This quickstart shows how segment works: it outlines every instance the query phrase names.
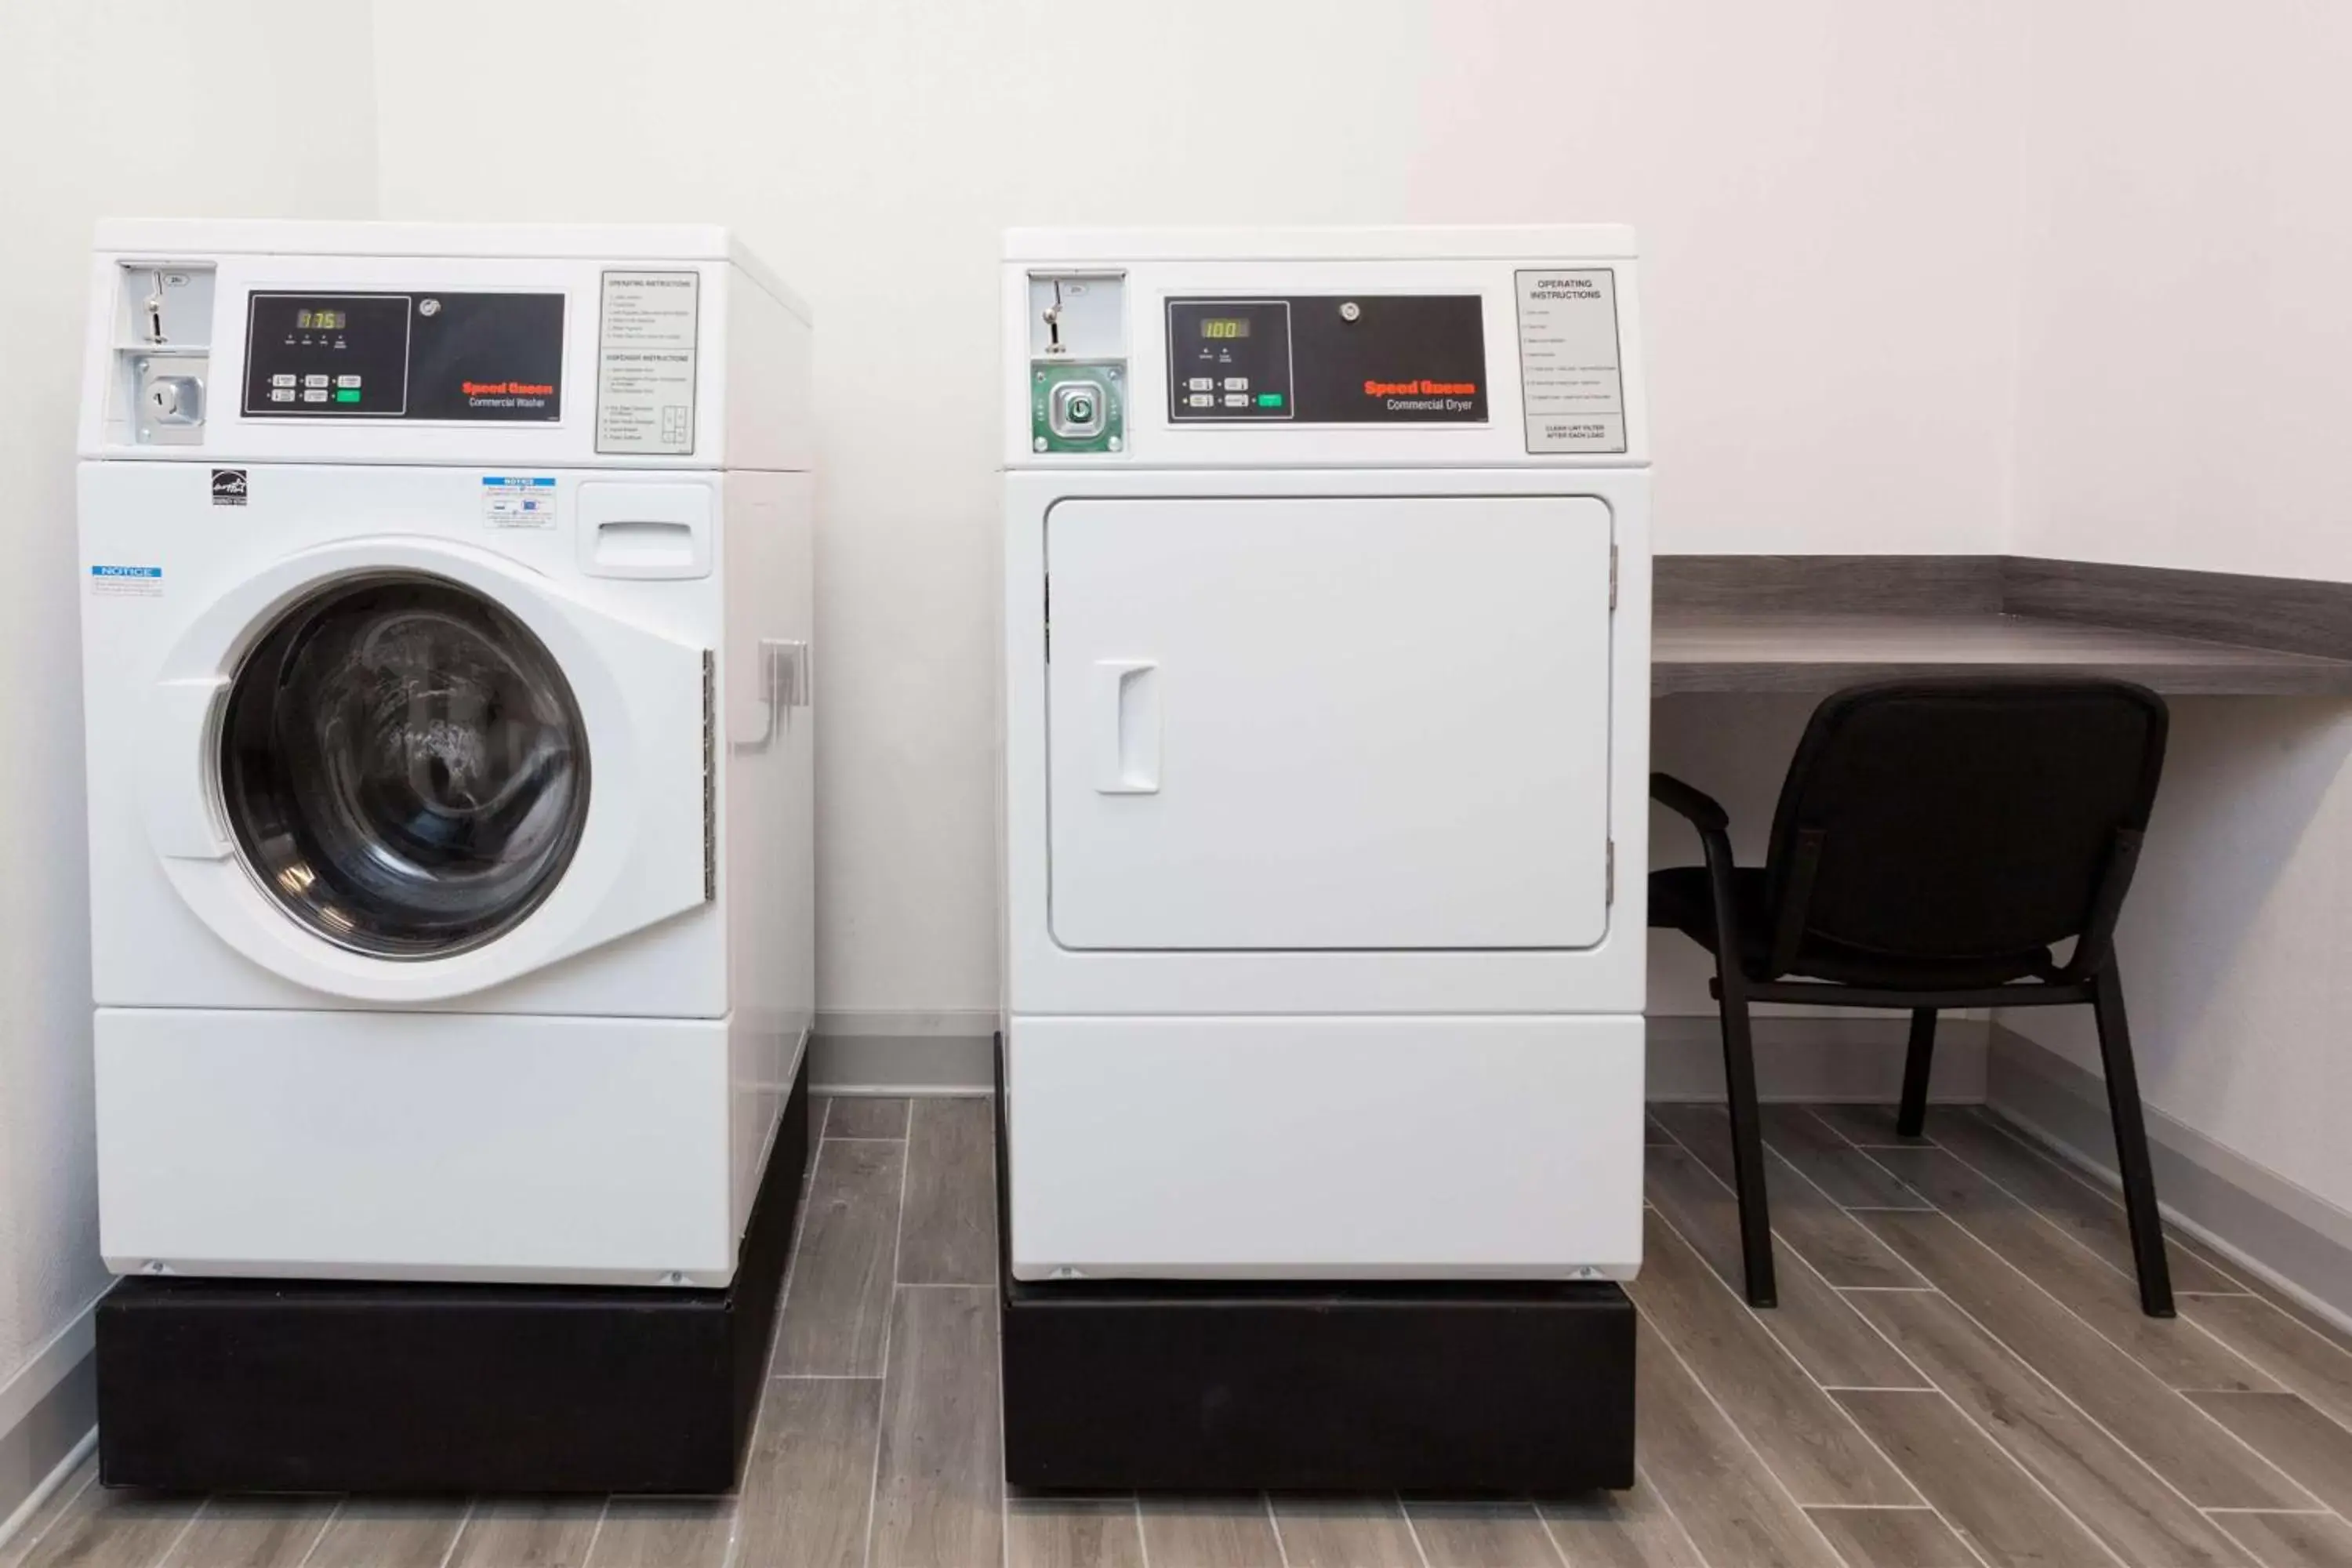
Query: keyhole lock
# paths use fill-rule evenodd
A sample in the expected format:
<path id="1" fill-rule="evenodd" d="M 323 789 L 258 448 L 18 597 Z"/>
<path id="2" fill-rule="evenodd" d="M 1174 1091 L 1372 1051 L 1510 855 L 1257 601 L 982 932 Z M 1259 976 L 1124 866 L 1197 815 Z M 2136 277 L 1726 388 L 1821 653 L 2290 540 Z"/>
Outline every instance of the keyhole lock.
<path id="1" fill-rule="evenodd" d="M 1054 388 L 1049 400 L 1049 426 L 1054 435 L 1064 439 L 1085 440 L 1101 435 L 1105 428 L 1104 387 L 1097 382 L 1081 380 L 1063 383 Z"/>
<path id="2" fill-rule="evenodd" d="M 203 390 L 201 381 L 192 375 L 153 375 L 147 381 L 143 392 L 143 413 L 147 421 L 155 426 L 195 426 L 203 421 Z"/>

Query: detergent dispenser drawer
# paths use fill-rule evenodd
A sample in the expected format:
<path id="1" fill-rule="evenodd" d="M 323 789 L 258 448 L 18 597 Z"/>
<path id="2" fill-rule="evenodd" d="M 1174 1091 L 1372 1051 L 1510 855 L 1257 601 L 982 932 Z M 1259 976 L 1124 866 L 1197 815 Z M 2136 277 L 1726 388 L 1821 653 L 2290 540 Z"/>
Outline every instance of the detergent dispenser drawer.
<path id="1" fill-rule="evenodd" d="M 1092 950 L 1559 949 L 1594 946 L 1607 934 L 1612 516 L 1591 497 L 1454 497 L 1070 500 L 1048 513 L 1051 924 L 1058 943 Z"/>

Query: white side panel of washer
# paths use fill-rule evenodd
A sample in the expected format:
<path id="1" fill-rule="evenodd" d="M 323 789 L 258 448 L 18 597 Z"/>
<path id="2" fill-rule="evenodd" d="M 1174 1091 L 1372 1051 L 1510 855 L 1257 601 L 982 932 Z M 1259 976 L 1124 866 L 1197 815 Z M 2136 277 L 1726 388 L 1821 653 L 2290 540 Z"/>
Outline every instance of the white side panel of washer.
<path id="1" fill-rule="evenodd" d="M 1643 1026 L 1640 1017 L 1018 1018 L 1012 1020 L 1008 1058 L 1012 1232 L 1015 1277 L 1314 1278 L 1575 1278 L 1582 1268 L 1629 1279 L 1641 1259 Z"/>
<path id="2" fill-rule="evenodd" d="M 737 1239 L 729 1205 L 729 1021 L 100 1008 L 95 1024 L 102 1256 L 116 1272 L 139 1272 L 158 1260 L 173 1272 L 235 1276 L 724 1285 L 734 1272 Z"/>
<path id="3" fill-rule="evenodd" d="M 722 845 L 719 892 L 727 915 L 729 994 L 733 1021 L 735 1221 L 739 1234 L 745 1226 L 814 1012 L 813 581 L 813 482 L 808 475 L 730 474 L 722 570 L 727 611 L 720 668 L 729 673 L 719 777 Z"/>
<path id="4" fill-rule="evenodd" d="M 1588 948 L 1606 935 L 1610 721 L 1610 509 L 1592 498 L 1423 497 L 1066 500 L 1049 511 L 1052 931 L 1076 949 Z"/>

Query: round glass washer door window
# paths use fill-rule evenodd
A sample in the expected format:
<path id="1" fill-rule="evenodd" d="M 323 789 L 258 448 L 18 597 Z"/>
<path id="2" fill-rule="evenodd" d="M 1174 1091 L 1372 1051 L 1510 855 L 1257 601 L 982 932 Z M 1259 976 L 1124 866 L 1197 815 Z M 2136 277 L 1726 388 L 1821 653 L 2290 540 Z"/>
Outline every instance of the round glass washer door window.
<path id="1" fill-rule="evenodd" d="M 523 921 L 560 881 L 579 841 L 589 799 L 590 759 L 584 726 L 570 687 L 546 647 L 519 620 L 477 592 L 445 579 L 414 574 L 343 580 L 300 600 L 279 616 L 237 669 L 225 710 L 221 752 L 222 797 L 242 857 L 267 893 L 303 925 L 344 949 L 394 960 L 440 958 L 488 944 Z"/>

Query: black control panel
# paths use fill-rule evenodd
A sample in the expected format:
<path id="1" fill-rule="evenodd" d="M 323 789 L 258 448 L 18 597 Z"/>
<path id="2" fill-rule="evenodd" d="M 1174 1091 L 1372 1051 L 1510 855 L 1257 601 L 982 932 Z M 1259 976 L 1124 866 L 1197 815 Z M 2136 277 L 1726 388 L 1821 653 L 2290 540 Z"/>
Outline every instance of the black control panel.
<path id="1" fill-rule="evenodd" d="M 565 296 L 559 293 L 326 293 L 257 292 L 250 296 L 243 409 L 247 417 L 368 417 L 440 421 L 554 421 L 561 418 Z"/>
<path id="2" fill-rule="evenodd" d="M 1301 423 L 1485 423 L 1487 417 L 1484 321 L 1480 295 L 1352 295 L 1169 299 L 1166 303 L 1170 418 L 1175 424 L 1290 421 Z"/>
<path id="3" fill-rule="evenodd" d="M 1207 419 L 1294 419 L 1290 302 L 1283 300 L 1171 300 L 1168 304 L 1171 418 L 1178 421 Z"/>

